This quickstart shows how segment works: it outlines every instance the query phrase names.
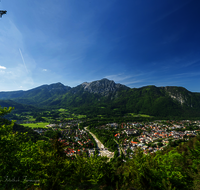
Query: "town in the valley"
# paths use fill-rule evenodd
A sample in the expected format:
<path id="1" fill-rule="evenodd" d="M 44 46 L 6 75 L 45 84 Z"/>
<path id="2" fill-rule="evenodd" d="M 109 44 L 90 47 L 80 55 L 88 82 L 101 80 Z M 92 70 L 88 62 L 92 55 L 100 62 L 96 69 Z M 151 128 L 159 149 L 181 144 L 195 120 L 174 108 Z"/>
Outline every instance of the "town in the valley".
<path id="1" fill-rule="evenodd" d="M 125 158 L 131 158 L 135 151 L 139 148 L 143 151 L 144 154 L 150 154 L 163 149 L 168 146 L 178 145 L 179 143 L 187 141 L 191 138 L 196 136 L 200 131 L 200 121 L 195 121 L 185 120 L 181 121 L 165 120 L 159 120 L 151 122 L 137 122 L 115 123 L 109 123 L 102 125 L 96 125 L 91 128 L 87 126 L 83 127 L 80 127 L 83 121 L 79 120 L 74 120 L 66 122 L 57 124 L 48 124 L 43 128 L 33 129 L 41 135 L 49 134 L 53 132 L 59 132 L 59 137 L 58 141 L 62 142 L 64 147 L 64 151 L 68 157 L 74 159 L 78 155 L 84 155 L 91 156 L 95 155 L 100 156 L 106 156 L 110 159 L 117 153 L 118 155 L 123 154 Z M 108 142 L 114 141 L 114 149 L 110 146 L 106 146 L 99 137 L 103 137 L 105 133 L 109 135 L 107 141 L 107 145 L 109 144 Z"/>

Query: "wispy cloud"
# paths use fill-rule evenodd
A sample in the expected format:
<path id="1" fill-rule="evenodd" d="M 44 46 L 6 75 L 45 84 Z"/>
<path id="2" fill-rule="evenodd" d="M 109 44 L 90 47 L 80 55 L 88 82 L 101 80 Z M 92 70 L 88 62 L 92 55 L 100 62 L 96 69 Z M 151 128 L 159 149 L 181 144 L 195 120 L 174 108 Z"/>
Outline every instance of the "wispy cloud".
<path id="1" fill-rule="evenodd" d="M 7 68 L 8 69 L 0 69 L 0 91 L 5 90 L 18 90 L 22 88 L 19 86 L 23 86 L 23 89 L 29 89 L 34 86 L 34 82 L 32 78 L 31 74 L 27 74 L 27 72 L 24 72 L 24 65 L 22 64 L 17 63 L 15 66 Z"/>
<path id="2" fill-rule="evenodd" d="M 191 58 L 191 56 L 187 57 L 189 56 L 181 56 L 183 57 L 179 57 L 169 58 L 169 59 L 158 62 L 153 62 L 151 65 L 154 67 L 158 67 L 155 69 L 159 69 L 158 70 L 163 72 L 164 71 L 169 71 L 167 70 L 174 71 L 176 70 L 180 72 L 180 69 L 185 69 L 183 68 L 189 67 L 200 62 L 200 59 L 198 58 Z"/>
<path id="3" fill-rule="evenodd" d="M 182 67 L 187 67 L 197 63 L 200 62 L 200 59 L 192 61 L 190 61 L 182 65 Z"/>
<path id="4" fill-rule="evenodd" d="M 131 81 L 123 83 L 123 84 L 128 85 L 138 83 L 144 82 L 144 80 L 135 80 Z"/>
<path id="5" fill-rule="evenodd" d="M 33 58 L 34 55 L 29 53 L 29 51 L 25 49 L 25 41 L 26 37 L 24 32 L 24 28 L 12 20 L 10 18 L 5 24 L 1 25 L 0 30 L 0 50 L 1 56 L 0 77 L 0 91 L 3 90 L 18 90 L 23 88 L 25 90 L 29 89 L 35 85 L 33 78 L 34 77 L 33 75 L 37 72 L 32 72 L 36 68 L 36 63 L 34 59 Z"/>
<path id="6" fill-rule="evenodd" d="M 0 66 L 0 69 L 6 69 L 6 67 L 4 66 Z"/>
<path id="7" fill-rule="evenodd" d="M 179 78 L 187 77 L 191 77 L 200 76 L 200 72 L 189 72 L 187 73 L 181 73 L 174 75 L 174 77 Z"/>
<path id="8" fill-rule="evenodd" d="M 24 66 L 26 70 L 27 74 L 28 72 L 24 59 L 24 58 L 20 49 L 19 47 L 19 50 L 22 60 L 24 64 Z"/>
<path id="9" fill-rule="evenodd" d="M 141 72 L 136 74 L 131 75 L 127 75 L 124 73 L 120 73 L 118 74 L 105 76 L 105 78 L 107 78 L 111 80 L 114 80 L 116 82 L 129 86 L 129 87 L 138 86 L 138 87 L 144 84 L 149 82 L 150 81 L 143 76 L 148 74 L 144 75 L 146 74 Z"/>
<path id="10" fill-rule="evenodd" d="M 46 69 L 41 70 L 45 72 L 48 70 Z"/>
<path id="11" fill-rule="evenodd" d="M 107 79 L 114 80 L 116 82 L 120 82 L 133 77 L 134 76 L 128 75 L 123 74 L 125 73 L 119 73 L 121 74 L 111 75 L 106 76 L 103 78 L 109 78 Z"/>

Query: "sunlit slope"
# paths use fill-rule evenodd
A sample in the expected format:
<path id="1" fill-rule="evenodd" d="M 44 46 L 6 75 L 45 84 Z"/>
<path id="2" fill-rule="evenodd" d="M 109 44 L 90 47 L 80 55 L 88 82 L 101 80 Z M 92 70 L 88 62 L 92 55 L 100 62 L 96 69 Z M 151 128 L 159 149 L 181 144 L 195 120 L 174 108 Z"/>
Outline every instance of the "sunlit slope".
<path id="1" fill-rule="evenodd" d="M 155 116 L 161 116 L 165 117 L 170 116 L 177 116 L 184 117 L 191 116 L 195 117 L 200 116 L 200 93 L 191 92 L 182 87 L 165 87 L 147 86 L 139 88 L 129 88 L 125 86 L 106 79 L 101 80 L 88 83 L 84 83 L 72 88 L 59 83 L 48 85 L 44 85 L 37 88 L 21 92 L 12 92 L 7 92 L 7 99 L 11 99 L 16 102 L 43 108 L 60 108 L 62 107 L 71 109 L 80 114 L 107 115 L 123 115 L 127 113 L 144 114 Z M 6 92 L 0 92 L 0 98 L 6 99 Z"/>

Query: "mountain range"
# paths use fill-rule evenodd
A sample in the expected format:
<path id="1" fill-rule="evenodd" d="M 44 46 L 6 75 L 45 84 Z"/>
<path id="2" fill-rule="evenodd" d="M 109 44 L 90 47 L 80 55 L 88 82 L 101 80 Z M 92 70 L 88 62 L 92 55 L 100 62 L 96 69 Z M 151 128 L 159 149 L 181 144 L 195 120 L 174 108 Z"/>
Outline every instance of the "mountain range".
<path id="1" fill-rule="evenodd" d="M 158 116 L 165 117 L 169 116 L 188 117 L 200 117 L 200 93 L 191 92 L 182 87 L 171 86 L 161 87 L 157 87 L 152 85 L 139 88 L 130 88 L 124 85 L 115 83 L 116 82 L 104 78 L 100 80 L 94 81 L 89 83 L 85 82 L 73 88 L 66 86 L 61 83 L 57 83 L 48 85 L 43 85 L 33 89 L 25 91 L 0 92 L 0 105 L 3 107 L 14 106 L 16 110 L 27 110 L 37 108 L 43 108 L 47 109 L 54 108 L 68 108 L 79 114 L 88 114 L 93 116 L 100 115 L 123 115 L 129 113 L 141 113 L 153 116 Z"/>

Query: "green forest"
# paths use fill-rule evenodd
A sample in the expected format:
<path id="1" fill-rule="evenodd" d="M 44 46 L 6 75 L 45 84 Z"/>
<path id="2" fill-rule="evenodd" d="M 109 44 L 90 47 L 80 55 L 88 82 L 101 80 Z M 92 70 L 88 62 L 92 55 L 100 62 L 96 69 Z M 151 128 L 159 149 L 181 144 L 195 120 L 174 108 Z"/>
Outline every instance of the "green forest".
<path id="1" fill-rule="evenodd" d="M 21 189 L 62 190 L 75 189 L 79 190 L 94 189 L 119 189 L 156 190 L 173 190 L 177 189 L 189 190 L 193 189 L 196 190 L 200 188 L 200 137 L 198 136 L 175 147 L 170 146 L 162 151 L 157 152 L 153 154 L 146 155 L 138 148 L 132 159 L 128 159 L 124 162 L 123 154 L 115 157 L 109 161 L 106 157 L 99 157 L 96 155 L 89 157 L 85 154 L 72 159 L 68 157 L 64 154 L 62 143 L 58 141 L 58 134 L 53 140 L 43 139 L 32 140 L 30 137 L 31 133 L 14 130 L 14 121 L 8 121 L 3 117 L 12 111 L 12 107 L 0 109 L 0 158 L 0 190 L 8 189 L 15 190 Z"/>
<path id="2" fill-rule="evenodd" d="M 16 108 L 12 113 L 21 115 L 24 112 L 34 112 L 38 120 L 42 117 L 39 113 L 46 111 L 58 110 L 62 108 L 68 109 L 68 111 L 77 115 L 86 115 L 91 118 L 98 117 L 104 117 L 109 118 L 114 116 L 117 117 L 122 117 L 130 113 L 146 115 L 153 117 L 173 119 L 194 119 L 200 117 L 200 94 L 188 91 L 188 90 L 182 87 L 165 87 L 147 86 L 139 88 L 130 88 L 123 86 L 112 91 L 110 87 L 107 88 L 111 90 L 105 96 L 100 93 L 94 93 L 87 91 L 85 91 L 82 85 L 72 88 L 68 88 L 60 83 L 56 83 L 58 84 L 46 85 L 27 91 L 0 92 L 0 106 L 7 107 L 11 106 Z M 97 88 L 99 92 L 105 92 L 104 87 L 100 88 L 95 82 L 92 88 L 94 92 Z M 101 85 L 105 84 L 105 80 L 101 79 Z M 112 81 L 106 80 L 111 86 Z M 56 113 L 54 113 L 52 117 L 56 117 Z"/>

